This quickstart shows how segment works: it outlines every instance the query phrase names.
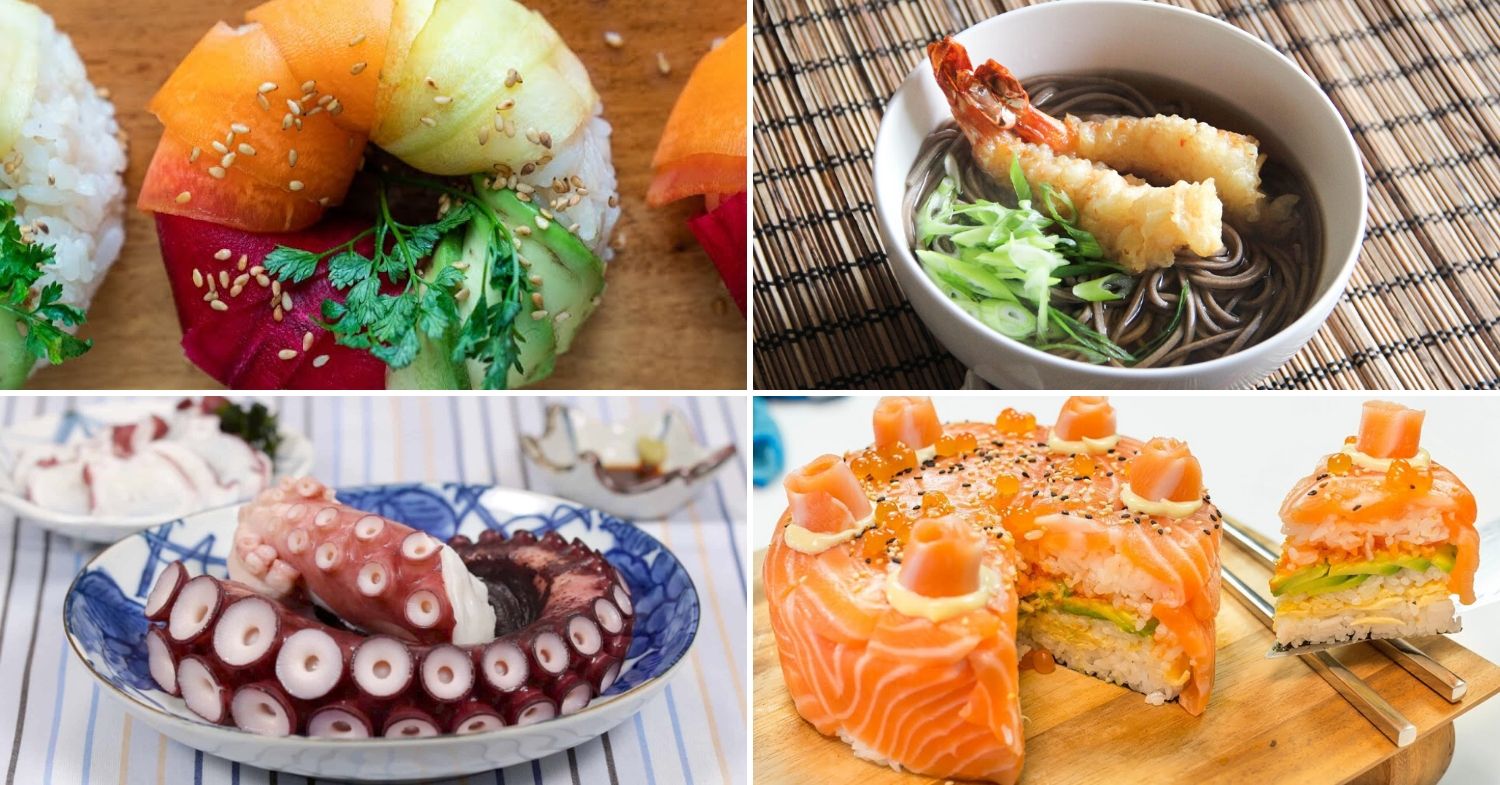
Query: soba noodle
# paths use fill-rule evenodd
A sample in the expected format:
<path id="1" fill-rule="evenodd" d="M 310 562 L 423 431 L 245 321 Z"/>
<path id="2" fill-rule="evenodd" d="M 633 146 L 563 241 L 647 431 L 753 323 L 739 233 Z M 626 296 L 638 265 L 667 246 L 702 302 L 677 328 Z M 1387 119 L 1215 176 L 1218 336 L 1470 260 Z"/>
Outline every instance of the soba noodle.
<path id="1" fill-rule="evenodd" d="M 1137 277 L 1124 299 L 1087 303 L 1071 295 L 1072 278 L 1053 290 L 1054 305 L 1138 357 L 1131 367 L 1179 366 L 1231 354 L 1279 332 L 1305 310 L 1319 274 L 1313 253 L 1317 246 L 1318 221 L 1303 215 L 1289 236 L 1270 238 L 1251 229 L 1243 232 L 1224 221 L 1224 250 L 1208 258 L 1181 251 L 1172 267 L 1156 269 Z M 975 163 L 966 137 L 950 121 L 927 138 L 908 177 L 905 204 L 908 242 L 915 245 L 913 216 L 945 176 L 952 176 L 960 197 L 969 200 L 980 198 L 1013 205 L 1015 198 L 1008 185 L 998 182 Z M 1058 118 L 1067 114 L 1148 117 L 1159 113 L 1192 116 L 1183 106 L 1154 102 L 1127 84 L 1105 77 L 1043 77 L 1026 83 L 1034 106 Z M 1298 194 L 1300 205 L 1308 205 L 1304 188 L 1288 168 L 1267 164 L 1262 173 L 1264 190 L 1274 195 Z M 947 238 L 940 238 L 938 250 L 954 252 Z M 1176 326 L 1180 298 L 1185 298 Z"/>

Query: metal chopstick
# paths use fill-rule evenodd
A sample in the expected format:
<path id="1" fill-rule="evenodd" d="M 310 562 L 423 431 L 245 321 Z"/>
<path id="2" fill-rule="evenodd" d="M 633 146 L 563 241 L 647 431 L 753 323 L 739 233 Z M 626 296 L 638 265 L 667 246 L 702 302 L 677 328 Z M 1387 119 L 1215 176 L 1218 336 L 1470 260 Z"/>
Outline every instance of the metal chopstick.
<path id="1" fill-rule="evenodd" d="M 1297 656 L 1320 675 L 1347 701 L 1398 747 L 1408 746 L 1415 741 L 1417 734 L 1415 725 L 1328 651 L 1319 651 Z M 1242 603 L 1269 629 L 1274 611 L 1272 606 L 1231 571 L 1221 566 L 1221 574 L 1225 583 Z"/>
<path id="2" fill-rule="evenodd" d="M 1451 703 L 1456 703 L 1462 700 L 1467 690 L 1466 681 L 1403 638 L 1366 641 L 1433 691 Z M 1247 551 L 1268 569 L 1274 569 L 1278 556 L 1249 534 L 1246 526 L 1229 516 L 1223 516 L 1224 531 L 1233 540 Z"/>

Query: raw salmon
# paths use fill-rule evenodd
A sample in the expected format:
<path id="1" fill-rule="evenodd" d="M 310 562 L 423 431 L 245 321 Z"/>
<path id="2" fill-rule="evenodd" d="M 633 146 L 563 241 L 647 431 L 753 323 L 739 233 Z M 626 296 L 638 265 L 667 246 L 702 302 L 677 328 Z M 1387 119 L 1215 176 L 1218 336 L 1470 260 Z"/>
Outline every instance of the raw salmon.
<path id="1" fill-rule="evenodd" d="M 933 445 L 942 433 L 942 427 L 930 398 L 913 396 L 907 397 L 883 397 L 877 405 L 874 416 L 875 440 L 877 446 L 885 446 L 899 442 L 912 449 L 922 449 Z"/>
<path id="2" fill-rule="evenodd" d="M 1054 426 L 1054 433 L 1060 439 L 1070 441 L 1078 441 L 1085 438 L 1100 439 L 1114 435 L 1116 431 L 1116 419 L 1114 409 L 1107 399 L 1101 396 L 1071 396 L 1065 403 Z"/>

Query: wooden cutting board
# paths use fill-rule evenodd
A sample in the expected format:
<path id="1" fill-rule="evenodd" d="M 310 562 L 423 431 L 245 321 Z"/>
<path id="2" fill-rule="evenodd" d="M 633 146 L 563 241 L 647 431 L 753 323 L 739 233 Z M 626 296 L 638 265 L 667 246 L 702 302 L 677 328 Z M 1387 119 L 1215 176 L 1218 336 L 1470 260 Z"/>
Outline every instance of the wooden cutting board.
<path id="1" fill-rule="evenodd" d="M 1208 709 L 1197 718 L 1173 704 L 1151 707 L 1140 694 L 1061 668 L 1046 676 L 1024 671 L 1020 683 L 1027 744 L 1022 784 L 1117 785 L 1124 783 L 1360 783 L 1364 785 L 1432 785 L 1446 768 L 1453 752 L 1452 719 L 1500 691 L 1500 668 L 1443 636 L 1413 641 L 1468 682 L 1468 695 L 1457 705 L 1449 704 L 1366 644 L 1341 649 L 1337 655 L 1418 727 L 1419 741 L 1400 751 L 1306 665 L 1296 658 L 1265 659 L 1273 636 L 1226 590 L 1218 617 L 1216 682 Z M 816 781 L 828 785 L 905 785 L 933 781 L 855 759 L 844 743 L 822 736 L 796 714 L 784 684 L 759 576 L 762 553 L 757 555 L 754 612 L 754 769 L 757 781 L 771 785 Z M 1264 586 L 1270 575 L 1226 541 L 1223 563 L 1252 586 Z"/>
<path id="2" fill-rule="evenodd" d="M 743 389 L 746 385 L 746 324 L 685 224 L 696 208 L 685 202 L 654 211 L 642 201 L 651 175 L 650 160 L 670 110 L 691 69 L 717 36 L 725 36 L 746 21 L 743 2 L 676 0 L 637 3 L 620 0 L 524 0 L 545 15 L 587 66 L 614 128 L 613 149 L 624 210 L 619 225 L 627 244 L 608 269 L 605 301 L 544 386 L 555 388 L 690 388 Z M 129 142 L 127 242 L 90 309 L 85 335 L 97 343 L 87 356 L 37 373 L 30 386 L 44 388 L 209 388 L 219 386 L 182 356 L 179 331 L 151 219 L 132 207 L 161 130 L 158 122 L 145 111 L 146 103 L 196 41 L 220 18 L 236 25 L 257 0 L 36 0 L 72 38 L 95 84 L 109 90 Z M 604 44 L 605 31 L 619 32 L 625 42 L 618 50 Z M 664 53 L 672 70 L 665 76 L 658 71 L 657 52 Z"/>

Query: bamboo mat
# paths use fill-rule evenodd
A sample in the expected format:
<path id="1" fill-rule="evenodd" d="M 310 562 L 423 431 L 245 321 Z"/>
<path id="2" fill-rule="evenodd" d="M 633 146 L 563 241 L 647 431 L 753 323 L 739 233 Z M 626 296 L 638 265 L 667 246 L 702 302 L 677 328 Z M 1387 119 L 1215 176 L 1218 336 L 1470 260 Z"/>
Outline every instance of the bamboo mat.
<path id="1" fill-rule="evenodd" d="M 1274 45 L 1320 83 L 1355 134 L 1370 185 L 1368 227 L 1358 268 L 1331 318 L 1306 348 L 1260 385 L 1270 388 L 1497 388 L 1500 380 L 1500 114 L 1500 5 L 1483 0 L 1173 0 L 1177 4 L 1224 19 Z M 755 4 L 754 377 L 756 388 L 953 388 L 963 383 L 965 369 L 930 336 L 900 291 L 880 244 L 873 207 L 871 157 L 883 105 L 934 38 L 1031 2 L 963 0 L 758 0 Z"/>

